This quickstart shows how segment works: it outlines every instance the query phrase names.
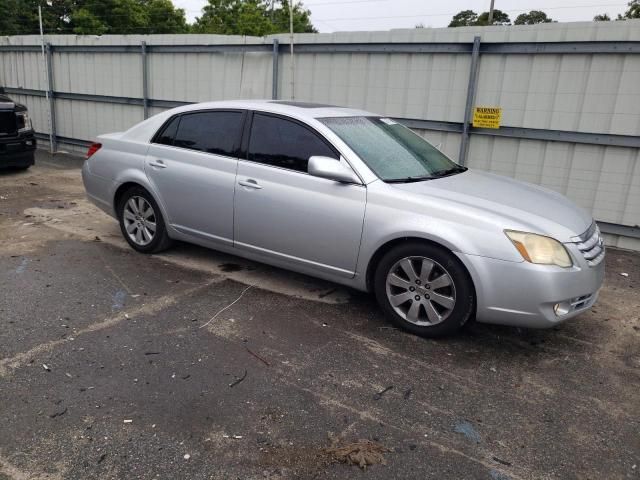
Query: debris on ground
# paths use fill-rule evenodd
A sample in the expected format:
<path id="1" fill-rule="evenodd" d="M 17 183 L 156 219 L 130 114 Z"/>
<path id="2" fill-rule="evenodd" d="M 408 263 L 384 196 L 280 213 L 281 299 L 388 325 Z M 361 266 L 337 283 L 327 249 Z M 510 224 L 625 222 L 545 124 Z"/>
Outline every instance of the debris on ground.
<path id="1" fill-rule="evenodd" d="M 511 462 L 504 460 L 501 459 L 495 456 L 491 456 L 494 461 L 506 466 L 511 466 L 512 464 Z"/>
<path id="2" fill-rule="evenodd" d="M 621 272 L 620 275 L 624 277 L 629 277 L 629 274 L 625 272 Z"/>
<path id="3" fill-rule="evenodd" d="M 246 378 L 247 374 L 247 370 L 245 368 L 244 374 L 233 382 L 229 384 L 229 387 L 232 388 L 240 383 Z"/>
<path id="4" fill-rule="evenodd" d="M 270 363 L 266 360 L 252 351 L 248 348 L 245 347 L 248 353 L 249 353 L 257 359 L 259 360 L 267 366 L 270 366 Z"/>
<path id="5" fill-rule="evenodd" d="M 386 465 L 386 460 L 383 454 L 392 451 L 377 442 L 364 439 L 361 439 L 355 442 L 342 445 L 338 445 L 337 440 L 332 440 L 332 445 L 324 450 L 331 458 L 338 462 L 350 465 L 356 465 L 363 469 L 370 465 L 379 464 Z"/>
<path id="6" fill-rule="evenodd" d="M 67 413 L 68 409 L 66 406 L 65 408 L 59 411 L 53 413 L 48 416 L 51 418 L 56 418 L 64 415 Z"/>
<path id="7" fill-rule="evenodd" d="M 42 364 L 42 366 L 46 371 L 51 372 L 51 370 L 49 366 L 45 364 Z"/>
<path id="8" fill-rule="evenodd" d="M 124 418 L 123 423 L 128 424 L 132 423 L 134 421 L 131 419 L 125 419 Z"/>
<path id="9" fill-rule="evenodd" d="M 391 386 L 388 386 L 381 391 L 376 393 L 374 396 L 374 400 L 380 400 L 385 393 L 393 389 L 395 387 Z"/>
<path id="10" fill-rule="evenodd" d="M 186 454 L 182 457 L 186 460 L 189 460 L 191 458 L 190 454 Z"/>

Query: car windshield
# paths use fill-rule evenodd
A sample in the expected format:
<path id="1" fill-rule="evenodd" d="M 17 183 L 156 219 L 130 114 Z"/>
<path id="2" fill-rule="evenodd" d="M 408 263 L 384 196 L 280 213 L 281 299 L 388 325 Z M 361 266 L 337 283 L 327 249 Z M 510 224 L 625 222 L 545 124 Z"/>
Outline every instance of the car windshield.
<path id="1" fill-rule="evenodd" d="M 388 118 L 363 116 L 355 117 L 335 117 L 318 119 L 341 138 L 374 172 L 381 179 L 386 182 L 406 182 L 427 180 L 462 172 L 467 169 L 455 163 L 428 142 L 408 128 Z"/>

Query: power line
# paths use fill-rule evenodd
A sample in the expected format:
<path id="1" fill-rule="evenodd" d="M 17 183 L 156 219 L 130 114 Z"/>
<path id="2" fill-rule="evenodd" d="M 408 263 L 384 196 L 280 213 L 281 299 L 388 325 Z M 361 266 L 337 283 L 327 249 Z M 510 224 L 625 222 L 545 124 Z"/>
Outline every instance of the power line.
<path id="1" fill-rule="evenodd" d="M 328 21 L 356 21 L 371 20 L 395 18 L 411 18 L 434 17 L 453 16 L 460 12 L 450 12 L 448 13 L 417 13 L 410 15 L 389 15 L 365 17 L 341 17 L 322 19 Z M 581 5 L 577 5 L 545 8 L 545 10 L 576 9 L 574 8 L 617 7 L 624 7 L 628 4 L 615 3 L 617 4 L 601 4 Z M 503 12 L 508 13 L 526 12 L 528 9 L 519 9 L 503 10 Z"/>

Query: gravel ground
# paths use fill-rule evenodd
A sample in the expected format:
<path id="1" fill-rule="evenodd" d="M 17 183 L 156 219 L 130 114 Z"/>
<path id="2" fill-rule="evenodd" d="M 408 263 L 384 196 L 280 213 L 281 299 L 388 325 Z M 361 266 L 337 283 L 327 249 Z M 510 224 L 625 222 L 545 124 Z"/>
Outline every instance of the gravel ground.
<path id="1" fill-rule="evenodd" d="M 39 153 L 37 165 L 26 172 L 0 171 L 0 479 L 177 479 L 433 478 L 438 479 L 616 479 L 640 477 L 640 254 L 608 250 L 606 283 L 593 310 L 553 330 L 537 331 L 473 324 L 460 336 L 438 341 L 421 339 L 391 328 L 368 295 L 324 282 L 189 245 L 180 245 L 161 255 L 143 256 L 126 247 L 115 222 L 85 201 L 77 158 Z M 380 454 L 386 463 L 366 468 L 341 463 L 325 449 L 363 439 L 376 442 L 386 449 Z"/>

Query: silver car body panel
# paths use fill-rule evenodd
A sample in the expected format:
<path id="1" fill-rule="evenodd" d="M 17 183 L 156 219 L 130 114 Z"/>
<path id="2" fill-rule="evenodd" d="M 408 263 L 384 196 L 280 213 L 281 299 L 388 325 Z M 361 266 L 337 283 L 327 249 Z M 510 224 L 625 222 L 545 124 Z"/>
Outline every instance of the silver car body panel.
<path id="1" fill-rule="evenodd" d="M 341 139 L 317 119 L 325 117 L 375 115 L 358 110 L 336 107 L 304 108 L 267 101 L 232 101 L 191 105 L 163 112 L 123 132 L 97 137 L 104 146 L 83 165 L 83 178 L 89 198 L 110 215 L 115 216 L 114 201 L 118 188 L 128 183 L 140 184 L 154 196 L 166 221 L 171 238 L 187 241 L 343 284 L 361 290 L 369 290 L 370 266 L 377 252 L 389 243 L 409 238 L 425 239 L 442 245 L 457 255 L 469 272 L 477 292 L 477 319 L 484 322 L 533 327 L 549 327 L 578 314 L 593 305 L 604 277 L 604 262 L 586 259 L 594 250 L 593 241 L 601 241 L 592 228 L 593 220 L 589 214 L 558 193 L 509 178 L 472 170 L 447 177 L 415 183 L 384 183 Z M 181 112 L 230 108 L 281 114 L 303 122 L 328 140 L 341 155 L 341 161 L 355 172 L 361 183 L 345 184 L 285 169 L 234 158 L 154 144 L 150 141 L 166 120 Z M 564 244 L 575 263 L 569 268 L 526 263 L 504 232 L 505 228 L 551 236 Z M 568 314 L 557 317 L 552 308 L 559 301 L 571 306 Z"/>

